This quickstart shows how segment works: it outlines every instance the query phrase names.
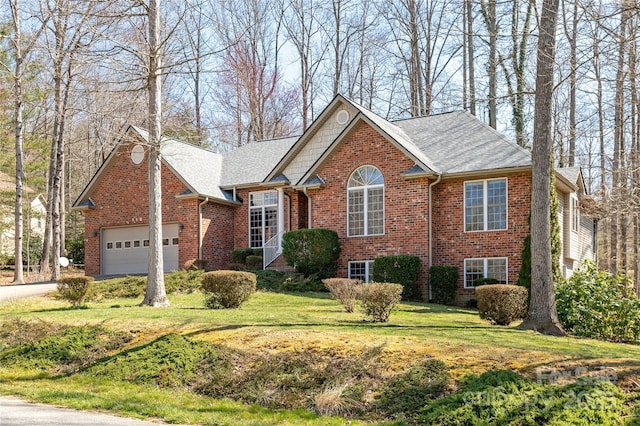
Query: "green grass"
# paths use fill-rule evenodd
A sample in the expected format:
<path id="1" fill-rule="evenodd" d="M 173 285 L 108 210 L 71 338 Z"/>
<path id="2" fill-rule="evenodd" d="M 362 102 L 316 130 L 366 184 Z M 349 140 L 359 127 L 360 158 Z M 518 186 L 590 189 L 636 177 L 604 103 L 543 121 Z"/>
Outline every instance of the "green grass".
<path id="1" fill-rule="evenodd" d="M 229 358 L 237 351 L 257 357 L 253 361 L 286 359 L 296 362 L 324 363 L 328 359 L 347 360 L 365 351 L 381 349 L 369 381 L 404 371 L 427 357 L 434 357 L 447 364 L 456 382 L 469 375 L 502 369 L 513 370 L 535 380 L 536 368 L 553 368 L 564 372 L 580 367 L 590 370 L 602 365 L 615 369 L 622 386 L 634 390 L 630 383 L 637 382 L 640 375 L 640 346 L 566 337 L 552 337 L 518 329 L 516 324 L 509 327 L 493 326 L 479 318 L 477 311 L 423 303 L 401 303 L 387 323 L 372 324 L 363 321 L 360 313 L 346 313 L 340 304 L 324 293 L 289 294 L 260 292 L 254 295 L 237 310 L 211 310 L 203 308 L 204 296 L 198 293 L 169 295 L 171 306 L 167 308 L 139 307 L 140 298 L 121 298 L 87 303 L 86 309 L 70 309 L 66 302 L 50 298 L 33 298 L 0 304 L 0 316 L 4 319 L 32 322 L 45 321 L 67 326 L 88 325 L 130 334 L 133 340 L 119 339 L 122 349 L 141 347 L 171 333 L 185 336 L 192 340 L 229 349 Z M 197 395 L 187 391 L 184 383 L 165 375 L 164 381 L 129 383 L 105 374 L 89 374 L 94 367 L 72 366 L 53 371 L 26 364 L 19 368 L 0 367 L 0 393 L 12 394 L 35 400 L 78 408 L 112 411 L 135 417 L 155 417 L 177 423 L 224 424 L 345 424 L 347 419 L 320 417 L 306 410 L 284 410 Z M 301 369 L 281 370 L 280 376 L 289 375 L 299 383 Z M 186 364 L 198 362 L 186 357 Z M 0 333 L 0 355 L 3 349 Z"/>
<path id="2" fill-rule="evenodd" d="M 160 329 L 212 331 L 231 328 L 238 329 L 248 328 L 271 330 L 327 331 L 370 336 L 377 339 L 387 336 L 396 338 L 405 337 L 428 342 L 451 342 L 544 352 L 587 358 L 631 358 L 640 359 L 640 346 L 569 337 L 556 338 L 518 329 L 516 324 L 508 327 L 494 326 L 479 318 L 478 311 L 432 304 L 401 303 L 388 323 L 374 324 L 363 322 L 360 313 L 345 313 L 340 304 L 324 293 L 287 294 L 260 292 L 250 298 L 241 308 L 232 310 L 210 310 L 204 308 L 202 294 L 174 295 L 170 297 L 171 308 L 161 309 L 138 306 L 139 299 L 115 299 L 97 303 L 87 303 L 88 309 L 69 309 L 65 302 L 45 299 L 30 299 L 0 306 L 0 310 L 6 318 L 43 319 L 68 324 L 103 324 L 117 328 L 156 328 Z"/>

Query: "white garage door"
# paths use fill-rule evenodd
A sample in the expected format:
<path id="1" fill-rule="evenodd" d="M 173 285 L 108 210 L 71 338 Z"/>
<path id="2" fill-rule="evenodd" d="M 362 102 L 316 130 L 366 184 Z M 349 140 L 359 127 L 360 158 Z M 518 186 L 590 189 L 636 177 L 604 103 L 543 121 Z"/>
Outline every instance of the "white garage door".
<path id="1" fill-rule="evenodd" d="M 148 270 L 149 238 L 149 226 L 136 226 L 134 227 L 110 228 L 103 230 L 101 247 L 102 257 L 102 275 L 127 274 L 146 274 Z M 179 248 L 178 229 L 178 224 L 165 224 L 163 228 L 163 251 L 164 271 L 166 272 L 178 269 L 178 252 Z"/>

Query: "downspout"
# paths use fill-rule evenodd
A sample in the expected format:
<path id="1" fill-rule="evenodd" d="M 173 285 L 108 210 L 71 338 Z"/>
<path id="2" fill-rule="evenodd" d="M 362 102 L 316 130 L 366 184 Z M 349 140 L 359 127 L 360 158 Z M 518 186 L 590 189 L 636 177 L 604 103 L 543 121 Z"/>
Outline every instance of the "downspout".
<path id="1" fill-rule="evenodd" d="M 307 206 L 308 212 L 308 219 L 307 217 L 308 222 L 307 225 L 310 230 L 312 227 L 312 220 L 311 222 L 312 216 L 312 207 L 311 198 L 309 194 L 308 193 L 307 187 L 303 187 L 303 192 L 307 198 L 308 202 L 308 208 Z"/>
<path id="2" fill-rule="evenodd" d="M 204 201 L 200 202 L 198 206 L 198 259 L 203 261 L 202 256 L 202 244 L 203 240 L 202 231 L 202 207 L 209 201 L 209 197 L 205 197 Z"/>
<path id="3" fill-rule="evenodd" d="M 433 228 L 432 221 L 432 188 L 441 181 L 442 175 L 438 173 L 437 179 L 429 184 L 428 191 L 428 201 L 429 205 L 428 210 L 428 218 L 429 222 L 428 227 L 429 253 L 429 269 L 433 264 L 433 252 L 432 229 Z M 432 298 L 432 287 L 430 282 L 429 285 L 429 300 L 433 299 Z"/>

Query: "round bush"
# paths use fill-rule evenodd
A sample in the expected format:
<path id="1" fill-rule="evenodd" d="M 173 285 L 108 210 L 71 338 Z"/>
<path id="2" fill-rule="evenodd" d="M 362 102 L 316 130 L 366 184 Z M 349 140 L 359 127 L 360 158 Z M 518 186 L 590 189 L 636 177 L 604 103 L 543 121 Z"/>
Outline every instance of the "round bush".
<path id="1" fill-rule="evenodd" d="M 527 306 L 528 292 L 527 288 L 515 285 L 497 284 L 487 284 L 475 289 L 479 312 L 481 318 L 486 319 L 497 325 L 507 325 L 516 320 L 524 318 L 527 312 Z"/>
<path id="2" fill-rule="evenodd" d="M 373 322 L 387 322 L 390 315 L 396 305 L 400 302 L 403 289 L 403 285 L 391 283 L 371 283 L 358 286 L 358 297 L 360 301 L 360 306 L 366 320 Z"/>
<path id="3" fill-rule="evenodd" d="M 358 280 L 345 278 L 329 278 L 322 280 L 322 281 L 329 290 L 333 298 L 341 302 L 347 312 L 353 313 L 358 294 L 358 286 L 362 283 Z"/>
<path id="4" fill-rule="evenodd" d="M 61 294 L 62 298 L 70 302 L 75 307 L 82 305 L 93 281 L 92 277 L 83 276 L 79 277 L 72 277 L 60 278 L 57 282 L 57 291 Z"/>
<path id="5" fill-rule="evenodd" d="M 321 278 L 335 277 L 337 266 L 337 261 L 340 255 L 340 244 L 338 236 L 336 232 L 328 229 L 314 228 L 315 229 L 300 229 L 287 232 L 283 234 L 282 245 L 282 254 L 284 258 L 289 265 L 294 267 L 296 271 L 308 276 L 316 274 Z"/>
<path id="6" fill-rule="evenodd" d="M 256 275 L 250 272 L 223 270 L 204 273 L 202 276 L 202 284 L 201 289 L 206 294 L 205 306 L 212 309 L 229 308 L 237 308 L 256 291 Z"/>

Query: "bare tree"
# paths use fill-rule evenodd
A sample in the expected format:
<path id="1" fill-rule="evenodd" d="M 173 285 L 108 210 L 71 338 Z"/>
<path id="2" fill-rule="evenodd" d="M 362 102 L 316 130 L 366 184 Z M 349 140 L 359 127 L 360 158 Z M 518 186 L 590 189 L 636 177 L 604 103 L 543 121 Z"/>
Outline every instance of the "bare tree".
<path id="1" fill-rule="evenodd" d="M 300 87 L 302 128 L 306 129 L 314 118 L 313 98 L 315 93 L 315 81 L 318 70 L 327 50 L 327 46 L 320 40 L 320 27 L 314 15 L 316 5 L 313 0 L 295 0 L 287 1 L 281 0 L 279 6 L 283 16 L 283 25 L 286 30 L 288 38 L 297 51 L 300 70 Z"/>
<path id="2" fill-rule="evenodd" d="M 469 110 L 471 114 L 476 115 L 476 102 L 475 79 L 475 57 L 473 25 L 474 18 L 472 6 L 472 0 L 464 0 L 464 6 L 466 14 L 465 27 L 465 34 L 467 58 L 468 85 L 469 89 Z"/>
<path id="3" fill-rule="evenodd" d="M 65 237 L 64 226 L 65 216 L 63 179 L 65 134 L 69 97 L 74 74 L 76 55 L 88 42 L 89 31 L 86 24 L 95 2 L 72 3 L 68 0 L 46 1 L 42 6 L 43 14 L 51 23 L 50 31 L 45 32 L 46 49 L 52 62 L 53 94 L 53 118 L 52 141 L 49 165 L 49 176 L 45 232 L 41 265 L 41 271 L 46 272 L 49 268 L 50 249 L 52 253 L 51 260 L 53 265 L 51 279 L 56 281 L 60 276 L 60 266 L 59 259 L 63 252 Z"/>
<path id="4" fill-rule="evenodd" d="M 31 51 L 43 27 L 39 28 L 28 43 L 24 40 L 21 25 L 21 6 L 19 0 L 8 0 L 11 13 L 11 21 L 13 28 L 13 36 L 10 43 L 13 57 L 13 70 L 6 62 L 1 65 L 10 73 L 13 80 L 14 109 L 15 151 L 16 190 L 14 216 L 14 247 L 15 263 L 13 283 L 20 284 L 24 283 L 22 246 L 23 242 L 24 225 L 23 212 L 23 105 L 24 100 L 23 89 L 23 79 L 25 71 L 25 59 Z"/>
<path id="5" fill-rule="evenodd" d="M 523 328 L 536 330 L 545 334 L 560 335 L 564 334 L 556 313 L 554 290 L 551 239 L 551 225 L 550 221 L 551 207 L 549 192 L 556 189 L 551 187 L 552 157 L 552 138 L 551 127 L 552 99 L 554 84 L 554 70 L 557 18 L 560 0 L 544 0 L 539 25 L 540 31 L 538 43 L 536 83 L 534 138 L 532 158 L 531 232 L 531 256 L 532 268 L 530 304 L 528 314 L 522 325 Z"/>
<path id="6" fill-rule="evenodd" d="M 516 142 L 523 147 L 528 145 L 528 139 L 526 133 L 525 107 L 526 91 L 526 74 L 527 70 L 526 63 L 529 46 L 528 40 L 531 33 L 530 25 L 533 12 L 533 0 L 525 0 L 524 18 L 520 24 L 521 4 L 520 0 L 514 0 L 512 4 L 511 17 L 511 41 L 512 45 L 510 54 L 512 73 L 507 68 L 506 60 L 502 54 L 498 54 L 498 59 L 503 71 L 508 93 L 512 108 L 512 119 L 515 131 Z M 497 114 L 496 93 L 490 95 L 490 115 L 494 116 Z M 490 87 L 496 90 L 494 86 L 490 82 Z M 490 68 L 490 73 L 497 71 Z"/>
<path id="7" fill-rule="evenodd" d="M 140 304 L 158 307 L 165 307 L 170 305 L 166 294 L 164 279 L 163 248 L 162 239 L 162 191 L 161 180 L 162 106 L 161 102 L 162 94 L 162 44 L 160 36 L 160 0 L 149 0 L 147 11 L 149 33 L 148 42 L 148 64 L 149 130 L 149 244 L 149 260 L 147 284 L 144 300 Z"/>

